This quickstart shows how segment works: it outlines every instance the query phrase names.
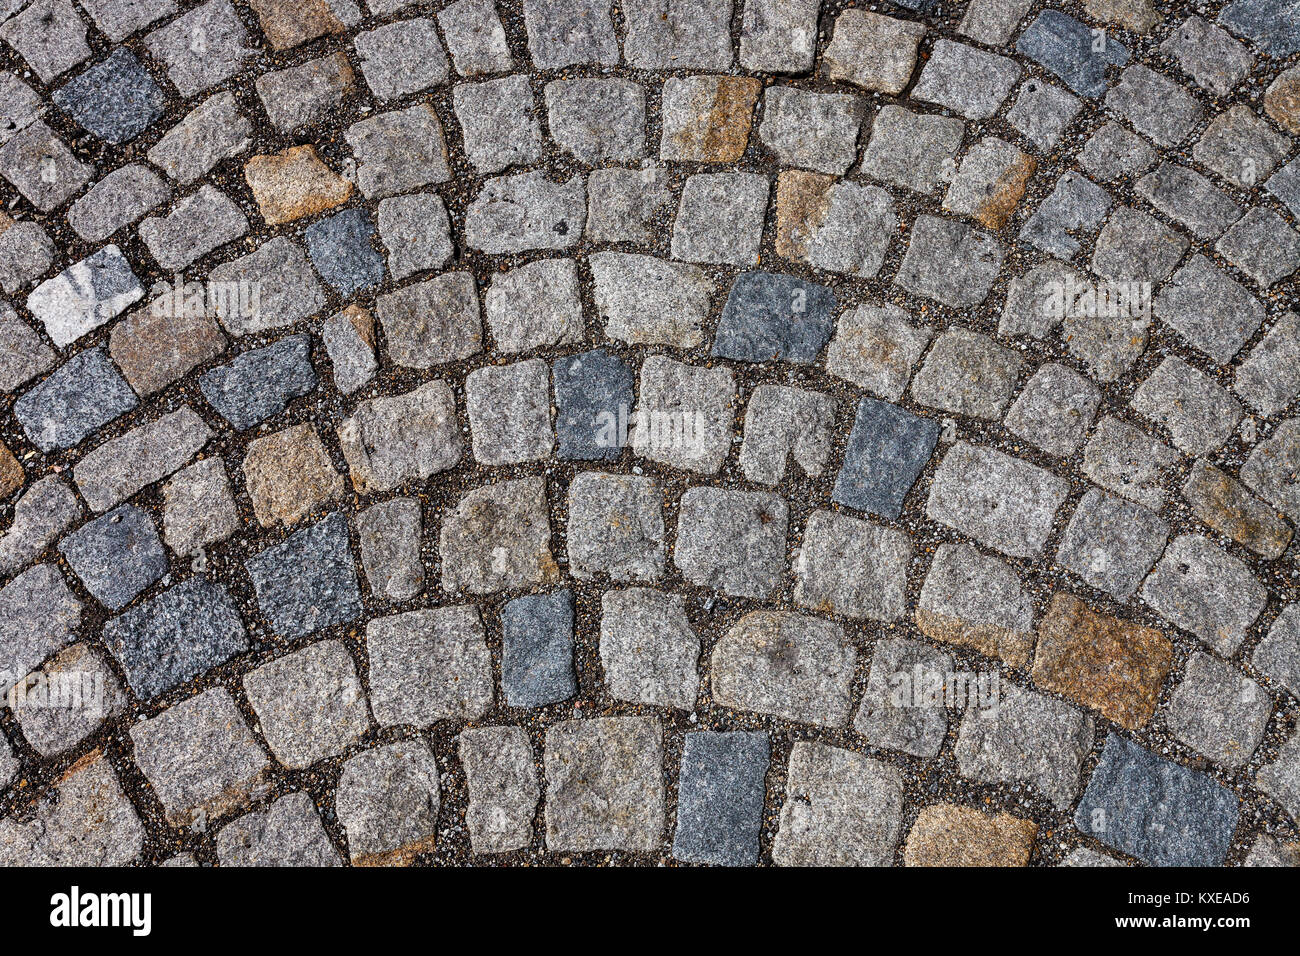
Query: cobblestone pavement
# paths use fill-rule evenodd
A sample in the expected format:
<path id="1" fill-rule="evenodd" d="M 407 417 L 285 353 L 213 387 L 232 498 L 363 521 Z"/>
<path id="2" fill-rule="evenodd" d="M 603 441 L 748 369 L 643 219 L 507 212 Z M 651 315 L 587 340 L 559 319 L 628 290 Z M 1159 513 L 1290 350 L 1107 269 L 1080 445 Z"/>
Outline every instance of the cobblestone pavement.
<path id="1" fill-rule="evenodd" d="M 1300 545 L 1300 331 L 1294 274 L 1300 265 L 1300 11 L 1295 0 L 1115 0 L 847 3 L 836 0 L 325 0 L 0 0 L 0 685 L 0 861 L 11 864 L 762 864 L 1271 865 L 1300 863 Z"/>

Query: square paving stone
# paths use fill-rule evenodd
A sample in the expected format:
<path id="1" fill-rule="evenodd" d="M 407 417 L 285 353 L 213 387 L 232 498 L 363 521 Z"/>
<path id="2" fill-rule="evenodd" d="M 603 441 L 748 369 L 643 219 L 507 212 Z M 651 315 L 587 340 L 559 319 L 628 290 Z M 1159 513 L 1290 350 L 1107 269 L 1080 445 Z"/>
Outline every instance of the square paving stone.
<path id="1" fill-rule="evenodd" d="M 164 487 L 164 542 L 179 556 L 194 554 L 213 544 L 227 539 L 239 529 L 240 525 L 227 473 L 221 459 L 213 457 L 199 461 L 177 473 Z"/>
<path id="2" fill-rule="evenodd" d="M 244 565 L 255 587 L 259 608 L 277 633 L 288 638 L 303 637 L 320 630 L 357 619 L 362 612 L 355 568 L 349 546 L 346 517 L 336 512 L 311 526 L 294 532 L 284 542 L 272 546 L 245 560 Z"/>
<path id="3" fill-rule="evenodd" d="M 585 339 L 576 260 L 563 258 L 541 259 L 495 275 L 484 297 L 484 311 L 498 351 L 507 353 L 528 351 L 546 346 L 579 344 Z"/>
<path id="4" fill-rule="evenodd" d="M 916 415 L 890 403 L 864 397 L 859 403 L 841 467 L 832 494 L 833 500 L 858 510 L 871 512 L 893 520 L 899 517 L 907 494 L 931 457 L 941 428 L 937 422 Z"/>
<path id="5" fill-rule="evenodd" d="M 7 5 L 4 12 L 8 20 L 0 28 L 0 37 L 18 52 L 43 82 L 49 84 L 58 76 L 89 57 L 92 53 L 86 42 L 87 27 L 71 3 L 66 0 L 37 0 L 22 12 L 8 18 L 23 4 Z"/>
<path id="6" fill-rule="evenodd" d="M 40 756 L 54 756 L 76 746 L 96 731 L 108 719 L 115 718 L 125 710 L 128 698 L 104 655 L 86 643 L 77 643 L 62 650 L 17 685 L 7 699 L 24 738 Z M 8 744 L 0 746 L 0 786 L 6 778 L 4 754 Z"/>
<path id="7" fill-rule="evenodd" d="M 546 846 L 550 852 L 608 850 L 651 852 L 658 848 L 665 827 L 662 726 L 656 718 L 623 717 L 564 721 L 549 728 L 545 738 L 544 759 L 547 788 L 545 806 Z"/>
<path id="8" fill-rule="evenodd" d="M 916 603 L 915 618 L 920 631 L 934 640 L 970 647 L 985 656 L 999 658 L 1016 667 L 1028 665 L 1033 643 L 1032 627 L 1035 615 L 1032 601 L 1019 576 L 1002 560 L 982 553 L 970 544 L 944 544 L 938 546 Z"/>
<path id="9" fill-rule="evenodd" d="M 1068 809 L 1077 794 L 1084 762 L 1092 750 L 1095 721 L 1080 710 L 1047 696 L 1010 685 L 1001 688 L 996 705 L 986 710 L 968 705 L 953 752 L 962 776 L 978 781 L 1003 784 L 1023 782 L 1033 784 L 1059 809 Z"/>
<path id="10" fill-rule="evenodd" d="M 357 292 L 372 288 L 382 283 L 385 277 L 384 257 L 374 248 L 375 226 L 368 212 L 360 208 L 348 209 L 313 224 L 303 232 L 312 263 L 325 280 L 346 299 Z"/>
<path id="11" fill-rule="evenodd" d="M 167 824 L 182 827 L 217 817 L 245 806 L 254 794 L 266 787 L 270 762 L 262 747 L 258 744 L 227 690 L 217 687 L 181 701 L 152 718 L 143 719 L 130 728 L 136 762 L 162 804 Z"/>
<path id="12" fill-rule="evenodd" d="M 366 626 L 366 646 L 369 657 L 371 706 L 376 720 L 383 727 L 406 724 L 423 727 L 445 719 L 477 719 L 493 707 L 494 695 L 491 654 L 487 646 L 478 609 L 470 604 L 415 611 L 370 620 Z"/>
<path id="13" fill-rule="evenodd" d="M 1272 682 L 1286 688 L 1294 695 L 1300 696 L 1300 603 L 1291 603 L 1282 609 L 1266 635 L 1256 646 L 1251 659 L 1254 669 Z"/>
<path id="14" fill-rule="evenodd" d="M 1122 44 L 1109 39 L 1100 50 L 1096 48 L 1092 29 L 1078 20 L 1058 11 L 1048 9 L 1039 14 L 1016 42 L 1016 51 L 1038 63 L 1060 78 L 1075 92 L 1085 96 L 1097 97 L 1106 92 L 1107 66 L 1121 65 L 1128 60 L 1128 51 Z"/>
<path id="15" fill-rule="evenodd" d="M 699 266 L 668 261 L 644 255 L 615 252 L 598 252 L 588 259 L 593 278 L 593 298 L 608 337 L 630 344 L 663 344 L 681 348 L 691 348 L 703 342 L 702 326 L 708 314 L 715 285 Z"/>
<path id="16" fill-rule="evenodd" d="M 916 295 L 928 297 L 952 308 L 969 308 L 980 304 L 987 296 L 1002 267 L 1003 251 L 998 241 L 988 233 L 972 229 L 958 222 L 921 214 L 914 222 L 908 248 L 894 281 L 895 285 Z"/>
<path id="17" fill-rule="evenodd" d="M 884 189 L 871 185 L 863 186 L 800 170 L 784 170 L 778 176 L 776 249 L 779 256 L 808 264 L 824 271 L 850 274 L 865 278 L 873 276 L 879 272 L 898 227 L 893 196 Z"/>
<path id="18" fill-rule="evenodd" d="M 149 601 L 107 622 L 103 629 L 103 640 L 124 670 L 132 690 L 143 700 L 162 694 L 200 675 L 250 648 L 248 638 L 235 604 L 224 587 L 203 577 L 195 577 L 171 588 Z"/>
<path id="19" fill-rule="evenodd" d="M 1180 741 L 1224 766 L 1239 767 L 1246 765 L 1262 740 L 1272 709 L 1271 699 L 1261 686 L 1241 673 L 1237 668 L 1199 650 L 1189 659 L 1185 678 L 1171 696 L 1167 717 L 1170 732 Z"/>
<path id="20" fill-rule="evenodd" d="M 755 104 L 762 85 L 756 78 L 727 76 L 669 77 L 664 84 L 662 98 L 663 127 L 658 157 L 666 161 L 713 163 L 734 163 L 742 157 L 748 143 Z"/>
<path id="21" fill-rule="evenodd" d="M 1134 178 L 1144 173 L 1156 162 L 1157 153 L 1147 142 L 1114 121 L 1106 123 L 1090 137 L 1079 155 L 1079 164 L 1098 181 L 1110 182 L 1126 177 Z"/>
<path id="22" fill-rule="evenodd" d="M 547 70 L 582 64 L 610 66 L 619 62 L 619 48 L 610 13 L 613 0 L 523 0 L 523 14 L 530 56 L 536 69 Z"/>
<path id="23" fill-rule="evenodd" d="M 1276 507 L 1294 522 L 1300 520 L 1300 490 L 1295 483 L 1295 476 L 1300 465 L 1300 419 L 1289 419 L 1281 424 L 1270 437 L 1259 443 L 1252 452 L 1240 472 L 1243 481 L 1257 494 Z"/>
<path id="24" fill-rule="evenodd" d="M 63 348 L 114 318 L 144 296 L 144 291 L 126 259 L 116 245 L 110 244 L 37 286 L 27 298 L 27 307 L 34 317 L 41 321 L 56 346 Z"/>
<path id="25" fill-rule="evenodd" d="M 1238 797 L 1206 775 L 1161 758 L 1115 733 L 1108 736 L 1102 756 L 1073 818 L 1080 831 L 1151 866 L 1219 866 L 1224 862 L 1238 819 Z"/>
<path id="26" fill-rule="evenodd" d="M 45 452 L 72 447 L 103 426 L 136 407 L 138 399 L 109 359 L 103 348 L 94 348 L 79 353 L 18 399 L 13 406 L 14 415 L 30 441 Z"/>
<path id="27" fill-rule="evenodd" d="M 153 521 L 146 513 L 132 505 L 123 505 L 88 523 L 63 539 L 59 549 L 77 576 L 93 596 L 111 610 L 119 609 L 168 572 L 168 561 Z"/>
<path id="28" fill-rule="evenodd" d="M 1108 111 L 1119 114 L 1128 120 L 1138 132 L 1147 136 L 1160 146 L 1173 147 L 1178 146 L 1203 119 L 1204 111 L 1196 99 L 1173 80 L 1142 65 L 1136 64 L 1125 69 L 1118 84 L 1107 92 L 1104 102 Z"/>
<path id="29" fill-rule="evenodd" d="M 948 451 L 935 474 L 927 504 L 929 517 L 970 536 L 986 546 L 1013 557 L 1033 558 L 1040 555 L 1050 533 L 1055 514 L 1068 495 L 1069 483 L 1052 473 L 990 448 L 959 442 Z"/>
<path id="30" fill-rule="evenodd" d="M 312 799 L 307 793 L 297 792 L 283 796 L 264 809 L 250 812 L 223 827 L 218 833 L 215 840 L 218 863 L 223 867 L 332 867 L 341 865 L 340 855 L 331 842 Z"/>
<path id="31" fill-rule="evenodd" d="M 160 19 L 171 16 L 177 12 L 176 4 L 171 0 L 160 0 L 147 4 L 138 3 L 134 0 L 87 0 L 81 5 L 91 17 L 99 28 L 115 43 L 119 43 L 130 35 Z"/>
<path id="32" fill-rule="evenodd" d="M 147 153 L 148 160 L 166 172 L 170 178 L 183 185 L 191 183 L 208 172 L 223 159 L 235 156 L 247 150 L 251 144 L 252 125 L 240 111 L 233 95 L 229 91 L 215 94 L 185 115 L 183 119 L 163 136 Z"/>
<path id="33" fill-rule="evenodd" d="M 54 651 L 71 642 L 82 618 L 83 605 L 72 592 L 62 574 L 54 564 L 39 564 L 17 575 L 0 590 L 0 692 L 7 693 L 16 682 L 39 665 Z"/>
<path id="34" fill-rule="evenodd" d="M 396 281 L 422 271 L 441 269 L 453 254 L 447 210 L 440 197 L 432 192 L 387 198 L 381 201 L 378 208 L 378 227 L 381 240 L 388 253 L 388 268 Z"/>
<path id="35" fill-rule="evenodd" d="M 424 587 L 424 569 L 420 554 L 422 527 L 421 503 L 415 498 L 398 498 L 373 505 L 357 515 L 356 524 L 362 563 L 372 594 L 390 601 L 404 601 L 416 596 Z"/>
<path id="36" fill-rule="evenodd" d="M 910 384 L 913 401 L 960 415 L 993 420 L 1000 418 L 1011 399 L 1023 362 L 1019 353 L 998 344 L 991 338 L 961 327 L 953 327 L 941 334 L 935 342 L 924 364 Z"/>
<path id="37" fill-rule="evenodd" d="M 467 272 L 448 272 L 431 279 L 415 283 L 378 297 L 375 309 L 385 336 L 387 354 L 395 364 L 408 368 L 426 368 L 467 358 L 482 349 L 482 328 L 479 299 L 473 276 Z"/>
<path id="38" fill-rule="evenodd" d="M 555 80 L 545 86 L 549 133 L 556 144 L 573 155 L 578 161 L 588 165 L 598 165 L 608 162 L 637 160 L 645 154 L 646 107 L 644 89 L 629 79 L 598 79 Z"/>
<path id="39" fill-rule="evenodd" d="M 1243 641 L 1248 630 L 1264 608 L 1268 594 L 1245 563 L 1224 551 L 1202 534 L 1183 534 L 1172 540 L 1155 569 L 1142 585 L 1141 596 L 1158 614 L 1197 636 L 1207 646 L 1225 656 L 1233 654 Z"/>
<path id="40" fill-rule="evenodd" d="M 1292 529 L 1275 511 L 1250 493 L 1244 484 L 1203 459 L 1198 459 L 1182 489 L 1183 496 L 1199 519 L 1218 532 L 1266 559 L 1272 560 L 1282 557 L 1293 537 Z"/>
<path id="41" fill-rule="evenodd" d="M 480 464 L 493 465 L 511 464 L 548 458 L 554 450 L 554 436 L 551 422 L 549 389 L 550 381 L 549 368 L 544 359 L 531 359 L 510 365 L 487 367 L 475 370 L 466 377 L 466 400 L 474 457 Z"/>
<path id="42" fill-rule="evenodd" d="M 655 478 L 592 472 L 583 472 L 574 477 L 569 490 L 568 552 L 572 573 L 580 579 L 591 579 L 600 574 L 617 581 L 655 579 L 663 573 L 665 556 L 662 489 Z"/>
<path id="43" fill-rule="evenodd" d="M 480 175 L 500 172 L 514 165 L 529 165 L 540 159 L 542 142 L 541 127 L 528 77 L 522 73 L 505 78 L 458 84 L 453 91 L 454 110 L 461 127 L 465 153 Z"/>
<path id="44" fill-rule="evenodd" d="M 240 353 L 231 363 L 211 369 L 198 378 L 200 389 L 210 405 L 237 430 L 244 431 L 284 411 L 293 400 L 316 389 L 317 379 L 310 360 L 311 340 L 310 335 L 300 334 L 286 337 L 270 345 Z"/>
<path id="45" fill-rule="evenodd" d="M 895 620 L 904 617 L 906 597 L 906 571 L 912 552 L 910 539 L 902 532 L 826 510 L 817 510 L 808 518 L 801 549 L 795 563 L 796 582 L 793 599 L 797 605 L 817 611 L 855 619 Z"/>
<path id="46" fill-rule="evenodd" d="M 1105 416 L 1098 424 L 1084 450 L 1082 472 L 1097 484 L 1153 510 L 1163 507 L 1167 494 L 1164 475 L 1178 463 L 1180 457 L 1169 446 L 1114 416 Z"/>
<path id="47" fill-rule="evenodd" d="M 1168 277 L 1189 246 L 1187 239 L 1145 212 L 1122 206 L 1111 215 L 1098 237 L 1091 263 L 1093 272 L 1105 279 L 1141 283 L 1159 284 Z M 1149 291 L 1143 296 L 1149 299 Z"/>
<path id="48" fill-rule="evenodd" d="M 1154 302 L 1154 313 L 1173 328 L 1190 344 L 1221 364 L 1228 363 L 1261 326 L 1266 312 L 1264 304 L 1200 255 L 1194 255 L 1161 290 Z"/>
<path id="49" fill-rule="evenodd" d="M 733 285 L 723 309 L 711 354 L 741 361 L 766 362 L 775 360 L 806 364 L 814 362 L 829 339 L 837 303 L 834 293 L 827 287 L 791 276 L 761 271 L 741 273 Z"/>
<path id="50" fill-rule="evenodd" d="M 278 131 L 291 134 L 332 118 L 342 110 L 348 96 L 357 92 L 358 86 L 351 64 L 343 54 L 337 53 L 306 61 L 297 66 L 261 74 L 254 85 L 267 116 Z"/>
<path id="51" fill-rule="evenodd" d="M 442 562 L 442 588 L 452 594 L 462 589 L 479 594 L 537 586 L 555 581 L 560 573 L 550 549 L 549 510 L 544 480 L 539 478 L 526 478 L 495 483 L 472 490 L 462 496 L 455 508 L 445 512 L 439 540 L 439 552 Z"/>
<path id="52" fill-rule="evenodd" d="M 421 17 L 391 23 L 356 35 L 354 46 L 361 60 L 360 67 L 367 84 L 378 99 L 386 100 L 421 91 L 446 81 L 450 68 L 432 19 Z"/>
<path id="53" fill-rule="evenodd" d="M 946 39 L 939 39 L 935 43 L 911 95 L 918 100 L 937 104 L 971 120 L 986 119 L 994 115 L 1020 77 L 1022 70 L 1012 59 L 988 53 L 980 49 Z"/>
<path id="54" fill-rule="evenodd" d="M 632 429 L 632 443 L 636 455 L 676 468 L 692 470 L 704 474 L 717 474 L 731 449 L 737 396 L 733 373 L 725 367 L 708 368 L 680 363 L 662 355 L 650 355 L 643 361 L 640 378 L 639 398 Z"/>
<path id="55" fill-rule="evenodd" d="M 1197 163 L 1217 173 L 1229 182 L 1248 190 L 1269 177 L 1291 150 L 1291 144 L 1287 137 L 1275 132 L 1269 124 L 1244 105 L 1235 105 L 1215 117 L 1192 149 L 1193 156 Z"/>
<path id="56" fill-rule="evenodd" d="M 301 145 L 277 153 L 256 155 L 246 162 L 244 170 L 246 180 L 263 218 L 268 225 L 279 225 L 316 214 L 338 206 L 347 200 L 353 190 L 351 181 L 337 174 L 321 159 L 312 145 Z"/>
<path id="57" fill-rule="evenodd" d="M 1203 373 L 1174 356 L 1170 356 L 1161 363 L 1136 390 L 1129 405 L 1153 423 L 1165 425 L 1176 447 L 1189 456 L 1215 452 L 1231 438 L 1243 414 L 1242 406 L 1232 395 Z"/>
<path id="58" fill-rule="evenodd" d="M 760 140 L 774 155 L 780 166 L 800 167 L 827 174 L 844 175 L 856 159 L 858 134 L 868 110 L 865 101 L 857 96 L 835 93 L 818 93 L 791 86 L 772 86 L 766 88 L 763 97 L 762 119 L 758 130 Z"/>
<path id="59" fill-rule="evenodd" d="M 465 213 L 464 236 L 469 246 L 490 254 L 514 253 L 536 249 L 564 249 L 575 245 L 581 237 L 585 221 L 586 205 L 583 177 L 577 173 L 565 182 L 554 182 L 539 170 L 488 179 Z"/>
<path id="60" fill-rule="evenodd" d="M 343 482 L 314 426 L 304 423 L 258 438 L 250 443 L 242 465 L 246 488 L 259 524 L 269 528 L 282 521 L 285 525 L 293 525 L 328 503 L 337 500 L 344 492 Z"/>
<path id="61" fill-rule="evenodd" d="M 1295 160 L 1285 166 L 1266 181 L 1266 190 L 1282 202 L 1294 213 L 1300 208 L 1300 160 Z M 0 150 L 1 157 L 4 151 Z M 3 173 L 9 177 L 8 172 Z"/>
<path id="62" fill-rule="evenodd" d="M 574 672 L 574 616 L 572 591 L 565 589 L 548 594 L 526 595 L 507 602 L 502 611 L 502 685 L 508 707 L 535 708 L 570 699 L 579 692 Z"/>
<path id="63" fill-rule="evenodd" d="M 1202 175 L 1184 167 L 1170 162 L 1162 162 L 1156 169 L 1142 177 L 1136 184 L 1135 191 L 1161 212 L 1190 229 L 1199 239 L 1212 239 L 1220 235 L 1244 213 L 1245 209 Z"/>
<path id="64" fill-rule="evenodd" d="M 371 726 L 365 698 L 352 658 L 341 642 L 327 639 L 262 665 L 244 676 L 242 683 L 261 730 L 274 756 L 287 767 L 305 768 L 323 759 L 338 754 L 361 739 Z"/>
<path id="65" fill-rule="evenodd" d="M 1251 40 L 1268 53 L 1281 56 L 1300 51 L 1300 33 L 1290 7 L 1284 0 L 1235 0 L 1223 8 L 1219 16 L 1219 22 L 1234 32 Z"/>
<path id="66" fill-rule="evenodd" d="M 85 129 L 107 143 L 118 145 L 135 138 L 164 114 L 165 95 L 154 80 L 129 50 L 119 47 L 105 59 L 61 87 L 52 94 L 53 101 Z"/>
<path id="67" fill-rule="evenodd" d="M 557 358 L 552 366 L 556 411 L 557 454 L 559 458 L 574 460 L 614 460 L 620 457 L 627 438 L 625 432 L 634 402 L 635 379 L 631 368 L 619 357 L 601 348 L 574 355 Z"/>
<path id="68" fill-rule="evenodd" d="M 854 731 L 875 747 L 900 751 L 920 757 L 935 758 L 947 734 L 948 726 L 944 690 L 951 682 L 950 676 L 954 673 L 952 657 L 922 642 L 908 639 L 883 638 L 875 644 L 866 688 L 853 723 Z"/>
<path id="69" fill-rule="evenodd" d="M 348 465 L 353 488 L 359 492 L 387 491 L 408 483 L 418 483 L 459 463 L 463 456 L 463 443 L 456 415 L 455 401 L 449 385 L 439 380 L 432 380 L 405 394 L 379 397 L 359 402 L 352 416 L 337 427 L 339 442 Z"/>
<path id="70" fill-rule="evenodd" d="M 1028 243 L 1043 252 L 1067 259 L 1073 257 L 1100 227 L 1111 205 L 1110 195 L 1082 175 L 1068 171 L 1058 180 L 1055 188 L 1029 218 L 1019 235 L 1020 241 Z"/>
<path id="71" fill-rule="evenodd" d="M 1254 207 L 1225 233 L 1215 245 L 1214 249 L 1247 274 L 1264 289 L 1293 274 L 1300 266 L 1300 233 L 1272 210 Z"/>
<path id="72" fill-rule="evenodd" d="M 766 776 L 770 759 L 770 746 L 767 734 L 762 732 L 703 732 L 685 734 L 682 756 L 677 809 L 677 822 L 672 851 L 674 858 L 684 862 L 731 866 L 755 865 L 758 860 Z"/>
<path id="73" fill-rule="evenodd" d="M 846 82 L 866 90 L 893 95 L 901 93 L 907 85 L 915 68 L 918 47 L 926 31 L 923 23 L 896 19 L 859 9 L 848 9 L 837 15 L 831 41 L 824 52 L 820 73 L 831 80 Z"/>
<path id="74" fill-rule="evenodd" d="M 1085 582 L 1109 594 L 1120 602 L 1128 600 L 1164 550 L 1169 534 L 1168 522 L 1142 506 L 1094 489 L 1085 494 L 1065 530 L 1056 558 L 1057 562 L 1081 577 Z"/>
<path id="75" fill-rule="evenodd" d="M 324 306 L 325 296 L 301 248 L 286 236 L 279 236 L 264 243 L 252 252 L 214 268 L 209 275 L 210 282 L 223 283 L 227 289 L 256 289 L 256 296 L 229 296 L 217 306 L 218 317 L 226 330 L 236 336 L 261 332 L 292 325 L 315 314 Z"/>
<path id="76" fill-rule="evenodd" d="M 1237 84 L 1249 74 L 1255 63 L 1255 58 L 1244 44 L 1233 38 L 1227 31 L 1194 14 L 1187 17 L 1161 44 L 1161 50 L 1177 62 L 1181 69 L 1202 88 L 1220 97 L 1227 96 Z"/>
<path id="77" fill-rule="evenodd" d="M 145 829 L 131 802 L 123 791 L 107 757 L 91 755 L 72 766 L 47 792 L 48 796 L 34 804 L 29 815 L 11 815 L 0 823 L 0 866 L 121 866 L 136 861 L 141 856 L 145 841 Z"/>
<path id="78" fill-rule="evenodd" d="M 728 0 L 681 0 L 666 6 L 655 0 L 624 0 L 622 7 L 627 29 L 624 52 L 628 64 L 637 69 L 684 69 L 727 70 L 732 66 L 731 24 L 734 5 Z"/>
<path id="79" fill-rule="evenodd" d="M 643 247 L 649 245 L 653 236 L 658 234 L 661 214 L 670 206 L 673 197 L 668 185 L 667 167 L 646 160 L 640 169 L 610 168 L 591 170 L 587 185 L 588 201 L 586 236 L 590 241 L 599 243 L 626 242 Z M 594 254 L 588 261 L 596 260 Z"/>
<path id="80" fill-rule="evenodd" d="M 826 727 L 843 727 L 850 715 L 850 686 L 857 659 L 856 651 L 839 624 L 787 611 L 756 611 L 745 615 L 717 641 L 710 659 L 711 687 L 714 702 L 725 707 L 775 716 L 789 721 L 815 724 Z"/>
<path id="81" fill-rule="evenodd" d="M 1063 457 L 1072 456 L 1090 427 L 1101 400 L 1101 392 L 1089 379 L 1064 366 L 1054 363 L 1046 363 L 1035 372 L 1010 408 L 1003 424 L 1009 431 L 1049 453 Z"/>
<path id="82" fill-rule="evenodd" d="M 235 203 L 219 190 L 205 185 L 196 193 L 177 203 L 167 215 L 146 218 L 139 226 L 140 236 L 159 265 L 166 270 L 178 272 L 208 253 L 245 235 L 249 228 L 247 218 Z"/>
<path id="83" fill-rule="evenodd" d="M 747 479 L 760 484 L 777 485 L 784 476 L 788 459 L 793 458 L 803 473 L 813 478 L 819 477 L 830 454 L 833 440 L 836 403 L 825 394 L 786 386 L 763 384 L 755 388 L 747 405 L 744 423 L 744 442 L 741 448 L 739 464 Z"/>
<path id="84" fill-rule="evenodd" d="M 0 538 L 0 574 L 9 575 L 21 570 L 38 558 L 59 537 L 83 519 L 85 510 L 67 483 L 56 475 L 50 475 L 29 485 L 13 502 L 12 520 L 8 529 Z"/>
<path id="85" fill-rule="evenodd" d="M 995 137 L 984 137 L 967 151 L 944 196 L 943 210 L 971 217 L 989 229 L 1000 229 L 1010 220 L 1036 168 L 1036 161 L 1013 145 Z"/>
<path id="86" fill-rule="evenodd" d="M 64 142 L 38 118 L 0 145 L 0 174 L 41 212 L 50 211 L 63 203 L 94 177 L 94 168 L 80 162 Z"/>
<path id="87" fill-rule="evenodd" d="M 520 727 L 501 726 L 467 729 L 458 737 L 458 753 L 466 775 L 468 801 L 465 818 L 474 853 L 502 853 L 527 847 L 533 840 L 533 824 L 540 792 L 532 746 L 526 732 Z"/>
<path id="88" fill-rule="evenodd" d="M 687 619 L 683 596 L 645 588 L 606 591 L 602 598 L 599 650 L 607 691 L 613 698 L 638 703 L 694 711 L 699 685 L 700 639 Z"/>
<path id="89" fill-rule="evenodd" d="M 229 0 L 210 0 L 190 10 L 146 36 L 145 44 L 152 55 L 166 64 L 169 77 L 183 97 L 190 97 L 220 83 L 245 67 L 245 61 L 258 55 L 250 45 L 247 31 Z M 203 44 L 194 43 L 195 36 L 203 36 Z"/>
<path id="90" fill-rule="evenodd" d="M 913 325 L 914 316 L 895 305 L 865 303 L 839 317 L 834 337 L 827 352 L 826 363 L 828 371 L 891 402 L 899 401 L 933 333 L 929 327 Z"/>
<path id="91" fill-rule="evenodd" d="M 743 267 L 757 265 L 769 190 L 768 178 L 758 173 L 696 174 L 688 178 L 683 189 L 671 241 L 672 257 L 688 261 Z"/>
<path id="92" fill-rule="evenodd" d="M 950 179 L 955 157 L 963 140 L 964 124 L 960 119 L 911 112 L 895 105 L 887 105 L 878 112 L 872 126 L 871 136 L 864 150 L 859 172 L 874 179 L 927 195 Z"/>
<path id="93" fill-rule="evenodd" d="M 1031 77 L 1022 86 L 1014 104 L 1007 115 L 1007 122 L 1027 139 L 1041 150 L 1049 150 L 1059 142 L 1066 129 L 1081 110 L 1082 104 L 1077 97 L 1056 86 Z"/>
<path id="94" fill-rule="evenodd" d="M 468 77 L 507 72 L 515 69 L 515 62 L 511 55 L 504 28 L 495 8 L 494 0 L 459 0 L 442 9 L 437 16 L 457 71 L 460 75 Z"/>
<path id="95" fill-rule="evenodd" d="M 368 199 L 381 199 L 448 180 L 451 176 L 441 122 L 429 103 L 417 103 L 403 110 L 395 110 L 362 120 L 346 130 L 345 137 L 358 163 L 357 184 Z"/>
<path id="96" fill-rule="evenodd" d="M 335 795 L 335 808 L 339 823 L 346 834 L 349 854 L 354 865 L 367 865 L 396 862 L 408 864 L 417 852 L 434 847 L 437 834 L 437 819 L 440 802 L 439 772 L 436 760 L 426 741 L 415 739 L 395 742 L 357 754 L 343 763 Z"/>
<path id="97" fill-rule="evenodd" d="M 897 768 L 844 749 L 814 742 L 799 741 L 791 751 L 786 790 L 778 831 L 772 848 L 773 862 L 782 866 L 879 866 L 891 864 L 902 832 L 903 798 L 902 779 Z"/>
<path id="98" fill-rule="evenodd" d="M 1037 824 L 1008 813 L 987 813 L 973 808 L 952 804 L 933 804 L 922 809 L 907 837 L 903 851 L 903 858 L 905 866 L 980 867 L 1028 866 L 1038 828 Z"/>
<path id="99" fill-rule="evenodd" d="M 1256 777 L 1256 786 L 1284 808 L 1293 818 L 1300 817 L 1300 735 L 1295 735 L 1278 749 L 1278 759 L 1260 769 Z"/>
<path id="100" fill-rule="evenodd" d="M 688 582 L 734 595 L 758 598 L 768 596 L 779 583 L 784 573 L 788 516 L 788 507 L 784 499 L 776 495 L 693 486 L 681 497 L 674 562 Z"/>
<path id="101" fill-rule="evenodd" d="M 810 71 L 813 67 L 820 0 L 746 0 L 743 9 L 740 31 L 739 57 L 741 66 L 750 72 L 801 73 Z"/>
<path id="102" fill-rule="evenodd" d="M 1158 630 L 1094 611 L 1072 594 L 1058 591 L 1041 620 L 1032 674 L 1035 685 L 1085 705 L 1130 731 L 1148 724 L 1156 710 L 1164 681 L 1172 666 L 1173 644 Z"/>
<path id="103" fill-rule="evenodd" d="M 0 280 L 0 287 L 8 294 L 16 293 L 31 281 L 46 273 L 53 260 L 54 248 L 53 241 L 44 228 L 33 222 L 14 222 L 7 218 L 0 221 Z M 85 208 L 79 205 L 95 191 L 93 187 L 91 191 L 69 209 L 69 223 L 81 235 L 81 228 L 88 228 L 86 217 L 77 214 Z M 114 200 L 115 214 L 134 215 L 129 200 L 123 200 L 120 205 Z M 100 241 L 89 237 L 87 241 Z M 98 193 L 96 199 L 104 194 Z"/>

